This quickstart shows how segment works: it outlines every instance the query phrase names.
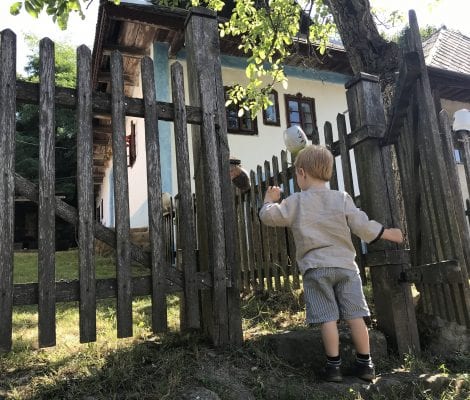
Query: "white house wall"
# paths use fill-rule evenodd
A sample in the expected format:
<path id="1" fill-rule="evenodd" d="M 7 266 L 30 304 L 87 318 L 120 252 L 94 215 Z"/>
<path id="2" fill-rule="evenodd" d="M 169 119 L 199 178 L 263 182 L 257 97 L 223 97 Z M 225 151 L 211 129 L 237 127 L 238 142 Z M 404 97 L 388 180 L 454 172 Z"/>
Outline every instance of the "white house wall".
<path id="1" fill-rule="evenodd" d="M 280 86 L 275 88 L 278 93 L 280 121 L 281 126 L 269 126 L 263 124 L 262 112 L 258 113 L 257 120 L 258 134 L 252 135 L 227 133 L 231 156 L 241 159 L 243 167 L 247 170 L 256 170 L 257 165 L 263 164 L 265 160 L 271 160 L 273 155 L 280 156 L 281 151 L 285 149 L 283 138 L 283 131 L 287 128 L 286 121 L 286 112 L 284 98 L 285 94 L 295 95 L 300 92 L 303 96 L 315 99 L 315 108 L 318 128 L 320 133 L 321 142 L 323 143 L 323 127 L 326 121 L 330 121 L 334 128 L 334 139 L 337 140 L 336 127 L 336 117 L 338 113 L 344 113 L 347 109 L 344 84 L 350 77 L 338 74 L 332 75 L 340 82 L 336 83 L 309 79 L 303 79 L 293 76 L 289 76 L 288 86 L 286 90 Z M 224 66 L 224 59 L 233 64 L 235 57 L 223 57 L 222 79 L 225 85 L 229 86 L 235 83 L 246 83 L 245 69 Z M 186 104 L 189 104 L 189 99 L 186 62 L 183 57 L 177 61 L 182 64 L 185 78 L 186 98 Z M 175 166 L 172 170 L 173 193 L 177 193 L 177 174 Z M 173 151 L 173 166 L 177 160 Z M 319 79 L 323 76 L 332 76 L 318 74 Z M 192 134 L 189 125 L 188 134 Z M 189 142 L 191 156 L 191 138 Z M 339 172 L 340 178 L 342 178 L 340 170 Z M 190 164 L 192 165 L 192 158 Z"/>
<path id="2" fill-rule="evenodd" d="M 148 221 L 147 184 L 147 179 L 145 147 L 145 132 L 144 121 L 142 118 L 126 117 L 125 125 L 127 136 L 131 131 L 131 124 L 135 123 L 136 156 L 136 160 L 132 167 L 128 167 L 129 199 L 130 227 L 133 228 L 148 227 Z M 103 205 L 103 217 L 100 222 L 107 227 L 114 227 L 114 185 L 112 181 L 113 177 L 113 163 L 111 158 L 106 168 L 104 178 L 97 199 L 97 206 Z M 132 95 L 134 97 L 142 97 L 142 91 L 140 85 L 134 88 Z"/>
<path id="3" fill-rule="evenodd" d="M 114 185 L 113 180 L 113 173 L 112 160 L 110 160 L 105 171 L 105 175 L 102 182 L 96 201 L 97 207 L 100 207 L 101 213 L 99 217 L 100 222 L 104 225 L 108 227 L 114 227 L 114 206 L 113 189 Z"/>
<path id="4" fill-rule="evenodd" d="M 267 160 L 271 160 L 273 155 L 279 156 L 281 151 L 285 149 L 283 138 L 283 131 L 287 128 L 286 105 L 284 99 L 284 94 L 295 94 L 300 93 L 306 97 L 314 98 L 318 130 L 322 132 L 325 121 L 335 122 L 337 113 L 347 110 L 344 85 L 303 80 L 296 78 L 289 78 L 287 90 L 277 87 L 279 104 L 280 127 L 264 125 L 261 112 L 257 116 L 258 135 L 250 135 L 228 134 L 229 143 L 231 154 L 241 160 L 246 169 L 250 170 Z M 245 73 L 243 70 L 231 69 L 223 69 L 223 83 L 229 85 L 235 82 L 243 82 Z M 319 140 L 324 141 L 321 133 Z"/>

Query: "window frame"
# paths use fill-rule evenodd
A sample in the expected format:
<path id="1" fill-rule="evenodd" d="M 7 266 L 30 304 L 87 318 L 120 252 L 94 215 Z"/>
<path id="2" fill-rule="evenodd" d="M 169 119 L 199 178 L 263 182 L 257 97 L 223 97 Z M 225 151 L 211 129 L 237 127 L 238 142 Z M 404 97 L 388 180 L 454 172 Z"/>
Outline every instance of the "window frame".
<path id="1" fill-rule="evenodd" d="M 300 92 L 294 95 L 290 94 L 284 94 L 286 114 L 286 122 L 287 128 L 295 124 L 299 124 L 296 122 L 291 122 L 290 120 L 289 101 L 295 101 L 298 103 L 299 109 L 300 126 L 305 132 L 308 139 L 313 141 L 316 137 L 317 142 L 319 140 L 316 114 L 315 100 L 314 98 L 303 96 Z M 307 133 L 304 127 L 304 117 L 301 105 L 301 103 L 309 103 L 312 113 L 313 134 L 310 134 Z"/>
<path id="2" fill-rule="evenodd" d="M 274 97 L 273 105 L 268 107 L 273 107 L 276 115 L 276 119 L 275 121 L 271 121 L 267 119 L 267 114 L 266 110 L 263 109 L 263 121 L 264 125 L 273 126 L 280 126 L 280 120 L 279 103 L 279 99 L 278 92 L 277 91 L 273 89 L 269 95 L 273 95 Z"/>
<path id="3" fill-rule="evenodd" d="M 258 135 L 258 130 L 257 117 L 251 118 L 249 111 L 245 111 L 244 115 L 242 117 L 238 117 L 238 109 L 236 105 L 232 103 L 228 106 L 225 107 L 226 111 L 227 128 L 227 132 L 232 134 L 251 135 Z M 236 112 L 237 114 L 237 119 L 238 129 L 229 128 L 229 124 L 228 122 L 229 118 L 228 115 L 229 111 Z M 253 129 L 245 129 L 241 127 L 243 118 L 247 118 L 247 117 L 251 120 Z M 228 86 L 224 86 L 224 99 L 228 101 L 227 90 L 231 88 Z"/>

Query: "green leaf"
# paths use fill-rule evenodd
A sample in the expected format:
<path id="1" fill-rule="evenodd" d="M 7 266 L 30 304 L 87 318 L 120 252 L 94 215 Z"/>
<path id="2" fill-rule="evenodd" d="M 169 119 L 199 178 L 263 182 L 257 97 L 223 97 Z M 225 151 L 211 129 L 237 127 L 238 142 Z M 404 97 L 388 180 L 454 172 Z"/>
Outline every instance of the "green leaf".
<path id="1" fill-rule="evenodd" d="M 15 2 L 17 3 L 13 3 L 10 7 L 10 14 L 14 15 L 18 15 L 20 13 L 22 6 L 22 2 Z"/>
<path id="2" fill-rule="evenodd" d="M 29 1 L 25 1 L 24 6 L 25 4 L 25 9 L 32 17 L 37 18 L 38 18 L 38 10 L 34 8 L 30 2 Z"/>

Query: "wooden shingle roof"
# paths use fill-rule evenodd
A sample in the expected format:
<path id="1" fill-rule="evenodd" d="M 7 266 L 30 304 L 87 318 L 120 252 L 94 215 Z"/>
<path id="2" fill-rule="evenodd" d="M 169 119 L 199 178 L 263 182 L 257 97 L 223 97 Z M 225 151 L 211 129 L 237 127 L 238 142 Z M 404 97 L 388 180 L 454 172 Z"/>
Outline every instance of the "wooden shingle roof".
<path id="1" fill-rule="evenodd" d="M 470 38 L 458 32 L 443 27 L 424 42 L 423 47 L 426 63 L 429 67 L 433 67 L 449 71 L 465 74 L 470 74 Z"/>

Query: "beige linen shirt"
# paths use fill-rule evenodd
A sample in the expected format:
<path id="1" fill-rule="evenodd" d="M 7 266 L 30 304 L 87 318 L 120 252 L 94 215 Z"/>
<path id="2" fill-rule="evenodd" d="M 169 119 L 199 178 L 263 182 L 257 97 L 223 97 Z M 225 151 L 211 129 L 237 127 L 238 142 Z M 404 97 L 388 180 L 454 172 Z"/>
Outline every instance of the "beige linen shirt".
<path id="1" fill-rule="evenodd" d="M 365 213 L 356 207 L 351 197 L 347 193 L 330 189 L 313 187 L 305 191 L 294 193 L 280 203 L 265 203 L 259 213 L 261 221 L 269 226 L 291 227 L 296 245 L 296 257 L 301 273 L 304 274 L 309 268 L 328 267 L 339 267 L 354 270 L 358 269 L 355 259 L 356 254 L 351 238 L 351 231 L 369 244 L 379 238 L 383 232 L 383 226 L 379 223 L 369 219 Z"/>

